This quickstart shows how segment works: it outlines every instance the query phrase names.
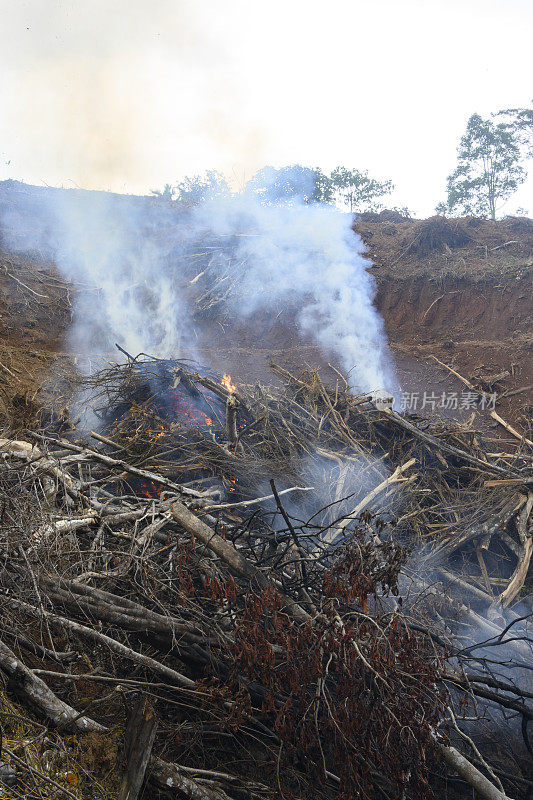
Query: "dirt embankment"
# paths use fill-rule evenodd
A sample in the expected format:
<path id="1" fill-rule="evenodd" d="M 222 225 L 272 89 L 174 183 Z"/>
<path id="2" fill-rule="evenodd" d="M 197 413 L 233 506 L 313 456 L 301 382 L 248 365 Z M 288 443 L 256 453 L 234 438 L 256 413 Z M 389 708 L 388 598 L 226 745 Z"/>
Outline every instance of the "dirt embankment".
<path id="1" fill-rule="evenodd" d="M 465 277 L 438 281 L 429 276 L 399 277 L 384 275 L 378 277 L 377 305 L 384 318 L 391 345 L 399 352 L 421 357 L 432 354 L 452 365 L 467 378 L 477 374 L 496 374 L 508 370 L 512 378 L 520 378 L 525 384 L 533 382 L 533 353 L 531 276 L 526 275 L 495 284 L 491 281 L 472 281 Z"/>
<path id="2" fill-rule="evenodd" d="M 366 215 L 354 226 L 365 242 L 374 265 L 371 269 L 377 283 L 376 304 L 384 318 L 387 333 L 398 363 L 400 381 L 405 391 L 462 391 L 468 388 L 434 360 L 434 356 L 477 385 L 479 381 L 501 376 L 492 386 L 501 395 L 533 384 L 533 220 L 512 217 L 498 223 L 472 218 L 444 221 L 440 218 L 419 221 L 405 220 L 393 215 L 393 221 L 385 215 Z M 529 390 L 512 395 L 500 402 L 500 411 L 529 428 L 533 392 Z"/>
<path id="3" fill-rule="evenodd" d="M 531 277 L 524 275 L 512 280 L 495 284 L 489 281 L 473 281 L 463 277 L 455 279 L 450 276 L 443 280 L 437 280 L 430 276 L 400 277 L 386 275 L 378 277 L 378 288 L 376 303 L 385 320 L 392 341 L 423 345 L 436 341 L 451 349 L 459 342 L 470 341 L 492 342 L 496 348 L 509 339 L 516 343 L 518 336 L 525 340 L 531 336 Z"/>
<path id="4" fill-rule="evenodd" d="M 71 296 L 74 290 L 60 276 L 52 263 L 40 258 L 38 254 L 24 256 L 0 250 L 0 425 L 19 429 L 31 423 L 40 404 L 39 395 L 46 386 L 52 375 L 70 375 L 73 369 L 70 356 L 63 352 L 63 342 L 71 317 Z"/>

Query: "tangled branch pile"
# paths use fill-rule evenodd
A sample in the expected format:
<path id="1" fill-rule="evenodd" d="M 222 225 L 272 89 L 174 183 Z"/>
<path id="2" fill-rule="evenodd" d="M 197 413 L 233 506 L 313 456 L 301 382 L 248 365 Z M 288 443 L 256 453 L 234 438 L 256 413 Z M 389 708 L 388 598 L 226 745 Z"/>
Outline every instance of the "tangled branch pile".
<path id="1" fill-rule="evenodd" d="M 452 248 L 461 247 L 467 244 L 471 241 L 471 236 L 463 225 L 460 220 L 449 220 L 442 216 L 437 215 L 419 223 L 416 229 L 416 237 L 412 245 L 412 251 L 422 256 L 425 256 L 434 251 L 441 251 L 446 248 Z"/>
<path id="2" fill-rule="evenodd" d="M 524 795 L 531 789 L 526 766 L 532 693 L 526 690 L 532 651 L 525 618 L 531 605 L 530 559 L 531 458 L 524 452 L 490 458 L 475 431 L 441 423 L 415 425 L 394 412 L 378 410 L 368 398 L 352 396 L 346 386 L 326 387 L 315 373 L 295 377 L 274 366 L 284 388 L 224 386 L 180 362 L 136 359 L 92 377 L 93 410 L 102 420 L 93 446 L 69 433 L 27 431 L 24 440 L 1 440 L 1 586 L 4 614 L 0 627 L 0 669 L 22 705 L 0 710 L 5 739 L 4 768 L 15 797 L 134 798 L 146 773 L 150 794 L 216 800 L 263 797 L 424 798 L 436 791 L 465 792 L 465 781 L 490 798 Z M 502 709 L 523 721 L 517 737 L 510 736 L 508 752 L 490 746 L 490 726 L 483 729 L 485 747 L 473 741 L 476 714 L 486 723 Z M 101 755 L 98 775 L 76 754 L 85 740 Z M 19 717 L 33 732 L 15 749 L 9 732 Z M 447 775 L 446 763 L 461 777 Z"/>

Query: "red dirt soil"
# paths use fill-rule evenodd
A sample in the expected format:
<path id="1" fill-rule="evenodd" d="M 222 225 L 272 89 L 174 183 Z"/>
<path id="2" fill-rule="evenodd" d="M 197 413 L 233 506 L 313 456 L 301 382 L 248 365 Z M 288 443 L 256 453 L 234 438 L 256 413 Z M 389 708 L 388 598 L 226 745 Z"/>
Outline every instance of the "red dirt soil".
<path id="1" fill-rule="evenodd" d="M 401 383 L 411 391 L 437 390 L 446 385 L 445 391 L 464 391 L 468 388 L 433 360 L 434 356 L 477 386 L 482 386 L 476 378 L 508 373 L 492 389 L 501 395 L 533 384 L 533 220 L 521 218 L 509 218 L 500 222 L 467 218 L 449 221 L 461 228 L 469 239 L 466 245 L 451 248 L 444 243 L 425 255 L 408 246 L 431 221 L 393 223 L 360 221 L 356 228 L 365 240 L 374 263 L 382 266 L 372 269 L 377 281 L 376 305 L 383 315 L 390 342 L 398 363 Z M 529 390 L 498 401 L 498 413 L 526 432 L 531 429 L 531 411 L 533 392 Z M 488 420 L 485 413 L 475 424 Z"/>

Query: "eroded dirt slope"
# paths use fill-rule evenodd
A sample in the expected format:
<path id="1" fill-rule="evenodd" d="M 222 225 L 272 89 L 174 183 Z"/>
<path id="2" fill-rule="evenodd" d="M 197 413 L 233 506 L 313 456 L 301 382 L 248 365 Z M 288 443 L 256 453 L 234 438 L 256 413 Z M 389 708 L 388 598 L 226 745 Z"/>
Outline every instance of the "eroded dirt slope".
<path id="1" fill-rule="evenodd" d="M 71 298 L 73 290 L 59 275 L 53 264 L 35 254 L 31 256 L 16 254 L 0 250 L 0 425 L 18 428 L 30 423 L 41 402 L 40 395 L 53 376 L 56 383 L 60 374 L 67 376 L 72 372 L 72 359 L 64 352 L 63 343 L 71 317 Z"/>
<path id="2" fill-rule="evenodd" d="M 391 344 L 400 365 L 400 377 L 404 388 L 413 391 L 447 385 L 450 390 L 462 391 L 467 388 L 433 360 L 434 356 L 477 385 L 479 380 L 501 375 L 492 387 L 499 395 L 533 385 L 533 220 L 512 218 L 497 222 L 468 218 L 449 221 L 449 232 L 433 220 L 390 222 L 385 212 L 384 219 L 370 221 L 364 218 L 357 223 L 356 230 L 363 237 L 375 266 L 371 270 L 377 282 L 376 304 L 383 315 Z M 533 394 L 531 389 L 500 400 L 500 410 L 528 428 Z M 458 230 L 464 243 L 459 246 L 452 244 Z"/>

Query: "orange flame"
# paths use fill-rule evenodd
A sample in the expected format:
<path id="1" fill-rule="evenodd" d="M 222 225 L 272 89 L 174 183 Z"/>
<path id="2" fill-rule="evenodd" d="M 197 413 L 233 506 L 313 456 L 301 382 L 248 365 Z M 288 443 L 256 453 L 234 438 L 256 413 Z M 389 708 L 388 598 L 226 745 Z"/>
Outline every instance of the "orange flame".
<path id="1" fill-rule="evenodd" d="M 230 392 L 236 392 L 236 387 L 232 384 L 231 380 L 231 376 L 228 374 L 224 374 L 221 381 L 222 385 Z"/>
<path id="2" fill-rule="evenodd" d="M 160 497 L 163 487 L 157 484 L 153 481 L 148 479 L 148 480 L 140 480 L 139 492 L 143 495 L 149 498 L 156 498 Z"/>

